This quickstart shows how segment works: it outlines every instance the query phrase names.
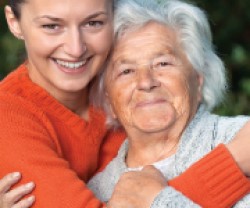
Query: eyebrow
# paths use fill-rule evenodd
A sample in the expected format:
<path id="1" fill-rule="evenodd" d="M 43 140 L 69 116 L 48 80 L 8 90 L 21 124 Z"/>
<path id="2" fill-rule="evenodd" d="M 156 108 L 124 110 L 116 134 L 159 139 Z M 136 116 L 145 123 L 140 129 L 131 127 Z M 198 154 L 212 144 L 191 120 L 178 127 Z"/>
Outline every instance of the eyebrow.
<path id="1" fill-rule="evenodd" d="M 116 58 L 115 60 L 111 61 L 113 67 L 114 66 L 118 64 L 121 65 L 127 65 L 128 64 L 129 65 L 134 64 L 137 62 L 134 60 L 130 60 L 125 58 L 124 60 L 124 58 L 120 59 L 121 58 Z"/>
<path id="2" fill-rule="evenodd" d="M 99 11 L 101 12 L 97 12 L 86 17 L 85 20 L 86 20 L 90 19 L 95 18 L 102 15 L 108 16 L 108 13 L 103 11 Z"/>
<path id="3" fill-rule="evenodd" d="M 64 19 L 60 18 L 50 15 L 42 15 L 40 16 L 35 18 L 34 21 L 38 21 L 40 19 L 49 19 L 56 22 L 64 21 L 62 20 Z M 84 21 L 86 21 L 97 17 L 101 15 L 103 15 L 108 16 L 107 12 L 101 11 L 99 12 L 97 12 L 88 16 L 85 18 L 84 17 Z"/>
<path id="4" fill-rule="evenodd" d="M 111 62 L 115 63 L 124 64 L 132 64 L 136 62 L 136 60 L 132 60 L 125 57 L 124 59 L 124 57 L 120 58 L 121 57 L 115 57 L 115 59 Z M 165 55 L 170 56 L 175 56 L 175 55 L 172 50 L 167 50 L 167 53 L 161 52 L 159 52 L 153 55 L 152 58 L 153 59 L 158 58 L 156 57 L 167 56 Z"/>

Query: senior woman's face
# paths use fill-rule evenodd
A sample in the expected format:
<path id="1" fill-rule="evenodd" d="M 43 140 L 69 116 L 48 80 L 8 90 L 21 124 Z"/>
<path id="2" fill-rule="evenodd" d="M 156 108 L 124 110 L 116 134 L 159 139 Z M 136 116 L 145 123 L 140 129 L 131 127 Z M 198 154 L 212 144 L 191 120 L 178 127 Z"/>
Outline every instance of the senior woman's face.
<path id="1" fill-rule="evenodd" d="M 176 129 L 183 129 L 188 121 L 194 114 L 201 99 L 201 92 L 202 79 L 192 67 L 180 47 L 174 31 L 158 23 L 151 23 L 139 29 L 128 32 L 118 39 L 109 65 L 106 80 L 107 93 L 115 116 L 116 116 L 127 131 L 132 128 L 145 132 L 157 132 L 163 130 L 168 130 L 170 127 Z"/>

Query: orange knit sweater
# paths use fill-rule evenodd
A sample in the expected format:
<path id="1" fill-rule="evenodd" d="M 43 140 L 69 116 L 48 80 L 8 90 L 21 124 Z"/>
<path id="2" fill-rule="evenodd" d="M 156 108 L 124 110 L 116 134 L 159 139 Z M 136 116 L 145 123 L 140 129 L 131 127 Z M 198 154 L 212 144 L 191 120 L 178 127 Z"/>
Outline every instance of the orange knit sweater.
<path id="1" fill-rule="evenodd" d="M 108 132 L 104 125 L 105 117 L 102 111 L 101 111 L 90 106 L 89 113 L 89 121 L 87 122 L 82 119 L 62 105 L 45 91 L 34 83 L 29 79 L 25 65 L 21 65 L 18 69 L 5 78 L 0 85 L 0 178 L 11 171 L 21 171 L 23 176 L 22 183 L 32 180 L 37 184 L 34 193 L 36 196 L 35 208 L 84 208 L 82 207 L 95 208 L 104 206 L 86 187 L 85 182 L 97 171 L 98 167 L 103 167 L 115 156 L 120 145 L 123 141 L 125 136 L 123 132 Z M 228 200 L 221 207 L 227 207 L 248 192 L 249 186 L 247 179 L 240 172 L 230 155 L 225 148 L 220 148 L 212 152 L 199 163 L 199 162 L 180 177 L 170 181 L 170 185 L 181 191 L 198 203 L 205 207 L 219 207 L 215 204 L 221 199 L 217 196 L 207 194 L 214 190 L 210 185 L 204 186 L 204 181 L 197 180 L 195 188 L 203 187 L 204 196 L 201 200 L 196 197 L 197 191 L 193 190 L 194 184 L 188 181 L 193 181 L 193 173 L 196 177 L 201 175 L 204 177 L 207 173 L 196 171 L 205 166 L 208 168 L 207 161 L 215 161 L 228 160 L 226 166 L 235 171 L 228 173 L 225 170 L 224 176 L 230 179 L 225 182 L 219 178 L 214 177 L 213 182 L 223 183 L 223 187 L 230 187 L 232 181 L 236 184 L 240 185 L 240 188 L 231 188 L 234 194 L 228 198 L 228 193 L 222 191 L 221 198 L 227 198 Z M 210 163 L 210 168 L 217 172 L 222 169 Z M 212 202 L 207 205 L 207 200 L 211 201 L 212 198 Z M 217 197 L 215 201 L 213 197 Z"/>
<path id="2" fill-rule="evenodd" d="M 33 83 L 29 79 L 25 65 L 21 65 L 18 69 L 5 78 L 0 85 L 0 178 L 8 172 L 19 171 L 23 174 L 23 183 L 32 180 L 38 185 L 34 192 L 36 196 L 35 208 L 69 208 L 92 207 L 101 207 L 102 205 L 85 186 L 85 182 L 95 173 L 98 167 L 100 147 L 107 132 L 105 128 L 105 117 L 103 112 L 92 107 L 89 110 L 89 122 L 85 121 L 62 105 L 45 91 L 41 88 Z M 109 158 L 114 156 L 124 138 L 124 134 L 111 134 L 114 155 L 109 155 Z"/>

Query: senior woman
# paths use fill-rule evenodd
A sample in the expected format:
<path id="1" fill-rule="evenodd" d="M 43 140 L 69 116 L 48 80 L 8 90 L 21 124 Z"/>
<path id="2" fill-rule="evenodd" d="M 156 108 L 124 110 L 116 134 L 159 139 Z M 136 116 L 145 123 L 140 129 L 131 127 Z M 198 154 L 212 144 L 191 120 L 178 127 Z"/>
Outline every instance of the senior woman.
<path id="1" fill-rule="evenodd" d="M 159 4 L 154 1 L 134 0 L 120 0 L 117 4 L 115 26 L 116 42 L 107 68 L 101 77 L 99 89 L 105 88 L 106 92 L 99 91 L 100 95 L 105 94 L 107 102 L 103 104 L 109 118 L 108 123 L 111 127 L 123 126 L 128 135 L 127 139 L 121 147 L 117 157 L 101 172 L 96 175 L 88 184 L 95 194 L 103 201 L 109 201 L 109 207 L 130 207 L 112 199 L 119 197 L 119 188 L 115 187 L 122 174 L 132 171 L 139 171 L 147 165 L 154 165 L 167 179 L 171 179 L 179 175 L 198 160 L 221 143 L 228 143 L 240 130 L 244 131 L 244 125 L 249 121 L 249 117 L 240 116 L 232 118 L 214 115 L 209 112 L 222 100 L 226 85 L 224 69 L 222 62 L 213 50 L 209 25 L 206 16 L 199 8 L 180 1 L 165 1 L 164 4 Z M 194 202 L 180 195 L 176 194 L 179 199 L 173 202 L 169 199 L 172 192 L 170 187 L 165 187 L 153 202 L 151 207 L 199 207 Z M 250 207 L 250 197 L 248 195 L 235 204 L 235 207 Z M 205 180 L 213 180 L 213 174 Z M 115 195 L 111 195 L 115 188 Z M 204 171 L 208 173 L 205 165 Z"/>

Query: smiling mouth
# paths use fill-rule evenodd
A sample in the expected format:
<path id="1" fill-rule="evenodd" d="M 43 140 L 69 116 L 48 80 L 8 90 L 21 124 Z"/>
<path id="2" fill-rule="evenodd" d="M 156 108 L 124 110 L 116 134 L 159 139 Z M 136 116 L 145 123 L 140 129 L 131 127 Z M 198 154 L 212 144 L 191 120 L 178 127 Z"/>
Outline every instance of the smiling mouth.
<path id="1" fill-rule="evenodd" d="M 82 60 L 84 61 L 72 62 L 64 61 L 56 59 L 53 59 L 55 63 L 61 66 L 62 67 L 73 70 L 78 69 L 85 65 L 88 60 L 89 59 Z"/>
<path id="2" fill-rule="evenodd" d="M 158 99 L 156 100 L 148 101 L 144 101 L 137 104 L 136 106 L 139 107 L 144 107 L 156 105 L 162 104 L 166 102 L 166 101 L 162 99 Z"/>

